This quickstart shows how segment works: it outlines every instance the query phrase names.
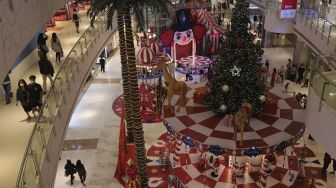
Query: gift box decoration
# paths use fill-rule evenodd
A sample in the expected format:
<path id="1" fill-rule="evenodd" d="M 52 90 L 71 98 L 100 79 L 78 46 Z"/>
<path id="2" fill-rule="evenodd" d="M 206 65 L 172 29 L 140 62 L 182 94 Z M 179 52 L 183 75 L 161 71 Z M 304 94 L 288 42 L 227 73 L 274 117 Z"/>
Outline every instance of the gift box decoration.
<path id="1" fill-rule="evenodd" d="M 196 90 L 193 94 L 193 102 L 199 104 L 204 104 L 205 97 L 208 92 L 208 88 L 206 87 L 202 87 L 197 89 Z"/>
<path id="2" fill-rule="evenodd" d="M 233 126 L 233 122 L 234 116 L 232 115 L 225 115 L 224 120 L 224 126 L 228 127 L 232 127 Z"/>
<path id="3" fill-rule="evenodd" d="M 277 100 L 271 98 L 271 97 L 267 97 L 265 98 L 264 107 L 264 113 L 271 114 L 277 115 L 275 114 L 277 114 L 278 104 L 277 105 Z"/>

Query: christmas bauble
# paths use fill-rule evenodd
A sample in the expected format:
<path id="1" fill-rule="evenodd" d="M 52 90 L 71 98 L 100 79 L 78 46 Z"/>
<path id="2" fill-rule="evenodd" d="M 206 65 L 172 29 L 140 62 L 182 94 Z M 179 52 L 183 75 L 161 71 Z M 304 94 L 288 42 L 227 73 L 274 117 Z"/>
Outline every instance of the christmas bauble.
<path id="1" fill-rule="evenodd" d="M 263 102 L 265 101 L 265 96 L 264 95 L 260 95 L 259 99 Z"/>
<path id="2" fill-rule="evenodd" d="M 220 106 L 220 110 L 222 111 L 226 111 L 227 110 L 227 106 L 223 104 Z"/>
<path id="3" fill-rule="evenodd" d="M 225 92 L 228 92 L 230 88 L 229 86 L 225 84 L 225 85 L 222 86 L 222 90 Z"/>
<path id="4" fill-rule="evenodd" d="M 252 61 L 253 59 L 253 57 L 250 53 L 247 57 L 248 62 L 249 61 Z"/>
<path id="5" fill-rule="evenodd" d="M 233 59 L 231 55 L 230 55 L 226 57 L 226 61 L 230 62 L 231 60 L 232 62 L 232 58 Z"/>

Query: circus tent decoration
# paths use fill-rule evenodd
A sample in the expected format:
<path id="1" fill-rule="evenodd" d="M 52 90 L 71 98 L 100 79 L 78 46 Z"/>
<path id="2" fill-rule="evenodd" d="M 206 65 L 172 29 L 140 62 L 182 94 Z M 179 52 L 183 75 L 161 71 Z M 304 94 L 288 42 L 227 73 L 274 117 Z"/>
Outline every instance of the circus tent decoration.
<path id="1" fill-rule="evenodd" d="M 196 20 L 196 23 L 204 25 L 207 29 L 207 32 L 205 38 L 204 36 L 203 45 L 204 47 L 206 40 L 210 40 L 211 44 L 215 51 L 217 51 L 219 48 L 219 40 L 223 35 L 224 31 L 217 23 L 214 16 L 206 10 L 202 9 L 198 9 L 200 10 L 195 11 L 193 15 L 193 16 Z"/>

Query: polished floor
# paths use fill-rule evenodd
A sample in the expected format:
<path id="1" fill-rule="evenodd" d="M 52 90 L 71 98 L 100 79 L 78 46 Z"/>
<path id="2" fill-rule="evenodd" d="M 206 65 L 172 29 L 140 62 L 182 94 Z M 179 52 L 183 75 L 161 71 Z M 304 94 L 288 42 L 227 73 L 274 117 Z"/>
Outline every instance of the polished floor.
<path id="1" fill-rule="evenodd" d="M 89 82 L 83 92 L 70 123 L 65 139 L 64 150 L 62 154 L 55 183 L 55 188 L 61 188 L 70 187 L 69 179 L 64 177 L 64 167 L 66 159 L 70 159 L 74 162 L 80 158 L 86 167 L 88 173 L 87 182 L 87 187 L 99 188 L 122 187 L 112 178 L 116 167 L 118 138 L 119 130 L 120 118 L 113 113 L 112 108 L 112 103 L 122 93 L 119 55 L 118 50 L 113 57 L 108 61 L 106 73 L 101 73 L 94 79 Z M 25 121 L 26 116 L 19 105 L 17 108 L 13 102 L 9 105 L 0 104 L 1 131 L 0 134 L 0 166 L 3 170 L 0 173 L 0 188 L 10 188 L 14 186 L 25 148 L 34 125 L 33 121 Z M 74 27 L 71 21 L 65 22 L 58 22 L 58 26 L 47 33 L 54 32 L 58 33 L 63 45 L 65 54 L 67 54 L 80 36 L 80 34 L 75 33 Z M 288 58 L 292 57 L 293 48 L 271 48 L 265 50 L 263 61 L 270 59 L 270 71 L 274 67 L 278 68 L 282 65 L 286 65 Z M 144 124 L 146 146 L 147 148 L 156 142 L 157 138 L 165 131 L 164 127 L 160 124 Z M 38 67 L 36 63 L 22 75 L 16 75 L 14 70 L 12 74 L 12 85 L 15 86 L 17 82 L 17 78 L 23 78 L 27 79 L 29 75 L 34 74 L 38 75 L 38 82 L 41 83 L 41 78 L 38 72 Z M 315 142 L 305 139 L 306 144 L 312 147 L 322 162 L 324 152 Z M 289 88 L 290 94 L 297 92 L 307 93 L 307 89 L 292 83 Z M 336 176 L 328 173 L 328 182 L 327 187 L 336 187 Z M 89 23 L 87 18 L 83 16 L 80 30 L 84 30 L 88 27 Z M 22 61 L 37 61 L 36 51 Z M 52 52 L 48 54 L 56 69 L 60 66 L 54 60 L 54 55 Z M 71 187 L 82 187 L 79 180 L 78 176 L 76 176 L 75 185 Z M 183 81 L 184 75 L 176 73 L 178 79 Z M 284 88 L 283 84 L 277 84 L 276 87 Z M 198 81 L 199 77 L 195 77 L 194 81 Z M 331 165 L 328 170 L 331 171 Z"/>
<path id="2" fill-rule="evenodd" d="M 87 84 L 70 122 L 68 131 L 65 139 L 67 143 L 65 147 L 60 160 L 55 184 L 55 188 L 71 187 L 69 178 L 64 177 L 64 166 L 67 159 L 71 159 L 74 162 L 79 159 L 85 164 L 88 174 L 86 184 L 87 187 L 100 188 L 114 188 L 121 187 L 113 177 L 116 166 L 117 157 L 118 141 L 120 118 L 112 112 L 112 103 L 122 92 L 121 84 L 116 82 L 111 82 L 108 80 L 118 80 L 121 78 L 120 71 L 119 56 L 118 51 L 109 61 L 107 65 L 107 73 L 101 73 Z M 265 50 L 263 61 L 270 60 L 270 70 L 274 67 L 278 68 L 282 65 L 286 65 L 287 59 L 292 57 L 293 48 L 270 48 Z M 145 140 L 147 149 L 157 141 L 158 137 L 165 133 L 165 128 L 159 123 L 155 124 L 144 124 Z M 324 152 L 314 141 L 308 140 L 306 135 L 304 139 L 299 143 L 305 142 L 317 155 L 318 160 L 322 162 Z M 290 84 L 289 92 L 299 92 L 306 93 L 307 89 L 295 84 Z M 327 187 L 331 187 L 336 186 L 336 176 L 329 174 Z M 99 140 L 95 148 L 87 149 L 83 148 L 90 144 L 87 140 Z M 80 182 L 79 178 L 77 175 L 73 187 L 84 187 Z M 184 80 L 184 75 L 176 72 L 176 76 L 178 80 Z M 199 82 L 197 75 L 194 80 L 188 83 Z M 277 84 L 276 87 L 283 88 L 283 84 Z M 83 147 L 78 146 L 78 143 L 82 143 Z M 329 166 L 329 172 L 333 168 Z M 67 148 L 79 148 L 77 149 L 69 149 Z"/>
<path id="3" fill-rule="evenodd" d="M 14 97 L 9 105 L 5 105 L 1 100 L 0 107 L 1 130 L 0 135 L 0 165 L 1 169 L 6 169 L 0 171 L 0 188 L 13 188 L 15 185 L 17 177 L 23 157 L 25 150 L 35 122 L 34 118 L 29 121 L 26 121 L 26 116 L 20 104 L 16 107 L 15 102 L 15 93 L 17 86 L 18 79 L 22 78 L 28 81 L 28 77 L 34 73 L 37 77 L 37 82 L 42 84 L 42 77 L 39 72 L 38 63 L 37 50 L 35 50 L 22 61 L 22 64 L 34 62 L 30 68 L 23 72 L 19 72 L 14 69 L 10 75 L 11 79 L 12 90 L 14 94 Z M 76 33 L 73 21 L 59 21 L 57 24 L 58 29 L 52 29 L 46 33 L 49 37 L 47 44 L 50 49 L 48 56 L 54 67 L 56 73 L 61 64 L 55 62 L 55 55 L 53 51 L 51 51 L 50 40 L 52 32 L 56 32 L 62 44 L 65 56 L 67 55 L 81 35 Z M 80 26 L 80 31 L 85 31 L 89 26 L 89 19 L 85 16 L 85 10 L 81 10 L 80 13 L 82 20 Z M 46 85 L 50 86 L 49 80 Z"/>

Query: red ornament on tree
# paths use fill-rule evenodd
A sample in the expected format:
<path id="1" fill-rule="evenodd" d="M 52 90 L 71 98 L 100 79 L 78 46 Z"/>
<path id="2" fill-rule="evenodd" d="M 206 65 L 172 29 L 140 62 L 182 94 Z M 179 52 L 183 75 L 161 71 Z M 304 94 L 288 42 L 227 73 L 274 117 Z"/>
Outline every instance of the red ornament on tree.
<path id="1" fill-rule="evenodd" d="M 223 43 L 224 43 L 224 46 L 228 46 L 229 44 L 229 40 L 225 39 Z"/>
<path id="2" fill-rule="evenodd" d="M 226 57 L 226 61 L 229 62 L 231 62 L 233 59 L 234 58 L 230 55 Z"/>
<path id="3" fill-rule="evenodd" d="M 248 61 L 252 61 L 253 59 L 253 57 L 250 53 L 248 56 L 247 54 L 247 59 Z"/>
<path id="4" fill-rule="evenodd" d="M 244 43 L 242 42 L 244 41 L 238 40 L 237 39 L 236 44 L 238 48 L 242 48 Z"/>

